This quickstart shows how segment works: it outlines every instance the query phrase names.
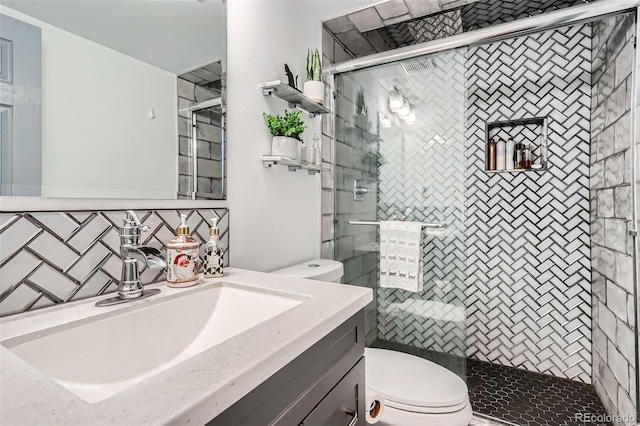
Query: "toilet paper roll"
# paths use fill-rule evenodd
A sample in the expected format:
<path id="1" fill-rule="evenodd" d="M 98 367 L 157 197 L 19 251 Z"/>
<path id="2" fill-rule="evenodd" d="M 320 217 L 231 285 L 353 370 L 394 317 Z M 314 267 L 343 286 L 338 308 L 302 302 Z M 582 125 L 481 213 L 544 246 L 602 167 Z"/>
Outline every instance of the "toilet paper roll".
<path id="1" fill-rule="evenodd" d="M 384 411 L 385 407 L 383 398 L 379 395 L 367 388 L 365 392 L 366 422 L 369 424 L 373 424 L 377 423 L 380 419 Z"/>

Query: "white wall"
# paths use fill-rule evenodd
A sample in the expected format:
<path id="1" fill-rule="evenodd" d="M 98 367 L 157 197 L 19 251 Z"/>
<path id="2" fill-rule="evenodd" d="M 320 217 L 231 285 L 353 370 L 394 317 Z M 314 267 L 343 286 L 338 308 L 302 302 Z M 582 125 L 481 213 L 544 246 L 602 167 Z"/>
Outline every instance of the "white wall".
<path id="1" fill-rule="evenodd" d="M 259 83 L 284 78 L 284 63 L 288 63 L 293 72 L 305 77 L 303 63 L 308 48 L 320 46 L 320 26 L 313 30 L 300 2 L 275 1 L 271 2 L 232 0 L 228 2 L 228 75 L 228 202 L 231 218 L 231 265 L 265 272 L 319 256 L 320 241 L 320 183 L 318 175 L 311 176 L 302 171 L 290 172 L 284 167 L 264 168 L 260 160 L 261 155 L 269 153 L 271 137 L 264 123 L 262 112 L 282 113 L 287 103 L 275 97 L 264 97 L 258 87 Z M 320 118 L 310 119 L 306 116 L 310 125 L 302 137 L 310 142 L 314 132 L 319 132 Z"/>
<path id="2" fill-rule="evenodd" d="M 2 0 L 3 5 L 64 30 L 175 74 L 181 74 L 211 63 L 225 57 L 226 40 L 225 13 L 225 6 L 222 0 L 195 1 L 190 0 L 140 1 L 80 1 L 58 0 Z"/>
<path id="3" fill-rule="evenodd" d="M 177 190 L 177 127 L 176 76 L 140 61 L 37 20 L 6 7 L 0 7 L 1 13 L 42 28 L 43 58 L 43 196 L 72 197 L 174 198 Z M 152 121 L 148 115 L 149 107 L 154 109 L 156 117 Z M 132 164 L 123 162 L 125 158 L 134 160 Z"/>
<path id="4" fill-rule="evenodd" d="M 287 107 L 286 102 L 274 97 L 263 97 L 258 87 L 259 83 L 285 78 L 283 63 L 288 63 L 294 73 L 299 75 L 299 85 L 306 79 L 305 62 L 308 48 L 321 48 L 322 21 L 374 3 L 370 1 L 292 1 L 228 0 L 228 22 L 228 204 L 231 220 L 230 242 L 232 266 L 263 271 L 270 271 L 320 256 L 320 175 L 311 176 L 302 171 L 290 172 L 284 167 L 263 168 L 259 156 L 269 153 L 271 137 L 262 118 L 262 112 L 281 113 Z M 312 142 L 313 132 L 321 133 L 320 118 L 307 119 L 311 126 L 303 135 L 305 141 Z"/>

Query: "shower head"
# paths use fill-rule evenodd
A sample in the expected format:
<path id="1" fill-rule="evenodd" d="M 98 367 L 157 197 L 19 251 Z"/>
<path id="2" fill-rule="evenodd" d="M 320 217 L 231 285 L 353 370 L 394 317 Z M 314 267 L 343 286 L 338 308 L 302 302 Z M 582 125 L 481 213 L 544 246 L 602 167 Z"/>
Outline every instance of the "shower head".
<path id="1" fill-rule="evenodd" d="M 437 68 L 434 58 L 425 57 L 419 58 L 405 61 L 401 63 L 401 65 L 406 74 L 411 74 L 434 69 Z"/>

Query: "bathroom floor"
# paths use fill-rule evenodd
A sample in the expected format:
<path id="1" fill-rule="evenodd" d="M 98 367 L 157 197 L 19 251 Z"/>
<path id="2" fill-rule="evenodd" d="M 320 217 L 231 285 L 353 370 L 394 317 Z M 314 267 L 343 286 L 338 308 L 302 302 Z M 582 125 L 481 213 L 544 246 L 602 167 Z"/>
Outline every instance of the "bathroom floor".
<path id="1" fill-rule="evenodd" d="M 576 418 L 576 414 L 585 414 L 596 417 L 603 417 L 606 412 L 592 385 L 524 370 L 476 360 L 466 359 L 467 384 L 473 411 L 485 417 L 504 421 L 506 424 L 522 426 L 610 426 L 605 422 L 589 422 Z M 378 339 L 370 346 L 403 351 L 430 360 L 444 366 L 459 374 L 464 370 L 464 359 L 462 358 Z"/>

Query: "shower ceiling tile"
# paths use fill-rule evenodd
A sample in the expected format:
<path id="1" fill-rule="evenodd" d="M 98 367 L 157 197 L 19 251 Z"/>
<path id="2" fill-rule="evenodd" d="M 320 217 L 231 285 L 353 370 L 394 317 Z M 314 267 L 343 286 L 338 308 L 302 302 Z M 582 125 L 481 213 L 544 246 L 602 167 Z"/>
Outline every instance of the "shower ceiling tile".
<path id="1" fill-rule="evenodd" d="M 324 26 L 325 26 L 335 35 L 355 29 L 355 27 L 351 21 L 345 16 L 343 16 L 324 22 Z"/>
<path id="2" fill-rule="evenodd" d="M 408 9 L 406 5 L 403 0 L 392 0 L 376 5 L 375 8 L 382 19 L 385 20 L 390 18 L 394 18 L 399 16 L 408 14 Z"/>
<path id="3" fill-rule="evenodd" d="M 382 27 L 383 23 L 380 16 L 374 7 L 366 9 L 348 15 L 348 17 L 360 32 L 365 32 Z"/>
<path id="4" fill-rule="evenodd" d="M 439 0 L 405 0 L 405 3 L 412 17 L 415 18 L 422 17 L 422 16 L 436 13 L 442 10 Z"/>
<path id="5" fill-rule="evenodd" d="M 337 37 L 344 45 L 350 52 L 356 55 L 364 55 L 377 52 L 369 42 L 361 33 L 354 29 L 350 31 L 344 33 L 336 34 Z"/>

